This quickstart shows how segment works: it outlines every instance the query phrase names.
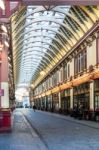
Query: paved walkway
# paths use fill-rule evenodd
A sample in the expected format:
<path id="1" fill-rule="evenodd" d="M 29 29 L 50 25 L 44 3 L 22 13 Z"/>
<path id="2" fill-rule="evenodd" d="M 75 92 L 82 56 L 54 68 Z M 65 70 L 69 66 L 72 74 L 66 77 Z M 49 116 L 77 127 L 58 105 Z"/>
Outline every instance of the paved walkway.
<path id="1" fill-rule="evenodd" d="M 65 150 L 99 150 L 99 122 L 88 121 L 84 120 L 78 120 L 71 117 L 53 113 L 35 110 L 37 111 L 35 112 L 31 109 L 16 109 L 13 114 L 13 125 L 12 132 L 10 133 L 0 134 L 0 150 L 58 150 L 56 149 Z"/>
<path id="2" fill-rule="evenodd" d="M 27 121 L 22 114 L 22 113 L 16 110 L 13 115 L 14 116 L 14 120 L 13 124 L 12 133 L 10 133 L 0 134 L 0 150 L 46 150 L 46 148 L 44 144 L 42 142 L 38 136 Z"/>
<path id="3" fill-rule="evenodd" d="M 36 110 L 36 112 L 35 112 L 31 109 L 21 109 L 21 110 L 29 121 L 32 126 L 41 138 L 47 146 L 48 150 L 99 150 L 99 122 L 95 122 L 82 120 L 78 120 L 68 116 L 65 116 L 48 112 L 40 111 Z"/>
<path id="4" fill-rule="evenodd" d="M 61 114 L 52 113 L 43 111 L 39 111 L 37 112 L 43 113 L 47 115 L 53 116 L 67 120 L 74 123 L 74 122 L 77 123 L 90 127 L 90 128 L 99 129 L 99 121 L 94 121 L 84 120 L 80 120 L 76 119 L 73 117 L 68 116 L 64 115 L 59 115 Z"/>

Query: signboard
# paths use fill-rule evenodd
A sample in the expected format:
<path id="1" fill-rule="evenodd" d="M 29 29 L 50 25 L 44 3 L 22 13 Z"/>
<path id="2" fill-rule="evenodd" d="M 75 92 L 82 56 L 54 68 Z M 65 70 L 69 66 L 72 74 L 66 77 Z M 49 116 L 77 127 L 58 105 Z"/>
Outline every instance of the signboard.
<path id="1" fill-rule="evenodd" d="M 29 5 L 98 5 L 99 4 L 99 0 L 21 0 L 22 4 L 23 3 Z M 15 1 L 21 1 L 19 0 L 17 0 Z M 16 0 L 14 0 L 12 0 L 14 1 Z"/>
<path id="2" fill-rule="evenodd" d="M 0 89 L 0 96 L 4 96 L 4 89 Z"/>

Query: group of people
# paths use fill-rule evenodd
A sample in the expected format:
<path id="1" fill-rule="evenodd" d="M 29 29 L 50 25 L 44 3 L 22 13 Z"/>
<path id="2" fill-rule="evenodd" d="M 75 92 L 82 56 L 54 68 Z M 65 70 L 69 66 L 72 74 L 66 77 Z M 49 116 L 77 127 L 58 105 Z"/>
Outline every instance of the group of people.
<path id="1" fill-rule="evenodd" d="M 74 107 L 73 111 L 73 115 L 75 118 L 82 119 L 83 117 L 84 112 L 84 108 L 83 104 L 80 103 L 79 105 L 75 104 Z"/>

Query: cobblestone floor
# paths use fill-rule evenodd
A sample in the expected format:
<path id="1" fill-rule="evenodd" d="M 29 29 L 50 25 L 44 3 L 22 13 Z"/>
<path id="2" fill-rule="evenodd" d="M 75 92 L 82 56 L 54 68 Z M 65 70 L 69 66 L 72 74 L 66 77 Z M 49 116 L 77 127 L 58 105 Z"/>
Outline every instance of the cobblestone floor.
<path id="1" fill-rule="evenodd" d="M 28 123 L 20 111 L 19 112 L 18 110 L 14 112 L 14 119 L 12 131 L 13 132 L 9 133 L 0 134 L 0 150 L 46 150 L 46 148 L 44 144 L 42 142 L 38 136 Z"/>
<path id="2" fill-rule="evenodd" d="M 32 109 L 17 109 L 14 113 L 14 119 L 13 128 L 11 133 L 0 134 L 0 150 L 99 150 L 99 122 L 86 121 L 82 120 L 75 120 L 75 119 L 68 116 L 63 116 L 56 114 L 39 111 L 34 112 Z"/>
<path id="3" fill-rule="evenodd" d="M 39 111 L 33 112 L 33 110 L 31 110 L 23 109 L 23 113 L 25 114 L 32 126 L 37 132 L 41 137 L 41 138 L 46 144 L 49 150 L 99 150 L 99 122 L 86 121 L 82 120 L 75 120 L 75 119 L 70 117 L 62 116 L 55 114 L 47 113 Z"/>

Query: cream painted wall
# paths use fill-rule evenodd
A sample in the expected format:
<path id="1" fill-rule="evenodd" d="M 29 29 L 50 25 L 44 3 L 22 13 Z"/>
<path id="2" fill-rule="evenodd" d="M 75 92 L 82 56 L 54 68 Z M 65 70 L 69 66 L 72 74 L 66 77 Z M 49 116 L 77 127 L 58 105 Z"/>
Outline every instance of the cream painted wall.
<path id="1" fill-rule="evenodd" d="M 70 76 L 74 76 L 74 57 L 70 63 Z"/>
<path id="2" fill-rule="evenodd" d="M 95 40 L 91 43 L 93 44 L 89 47 L 88 45 L 87 48 L 87 67 L 88 69 L 90 65 L 95 65 L 96 63 L 96 40 Z"/>
<path id="3" fill-rule="evenodd" d="M 70 91 L 70 108 L 73 109 L 73 88 L 71 88 Z"/>
<path id="4" fill-rule="evenodd" d="M 4 108 L 9 108 L 9 89 L 8 82 L 2 82 L 1 85 L 1 89 L 4 89 L 4 96 L 1 96 L 1 107 Z"/>

